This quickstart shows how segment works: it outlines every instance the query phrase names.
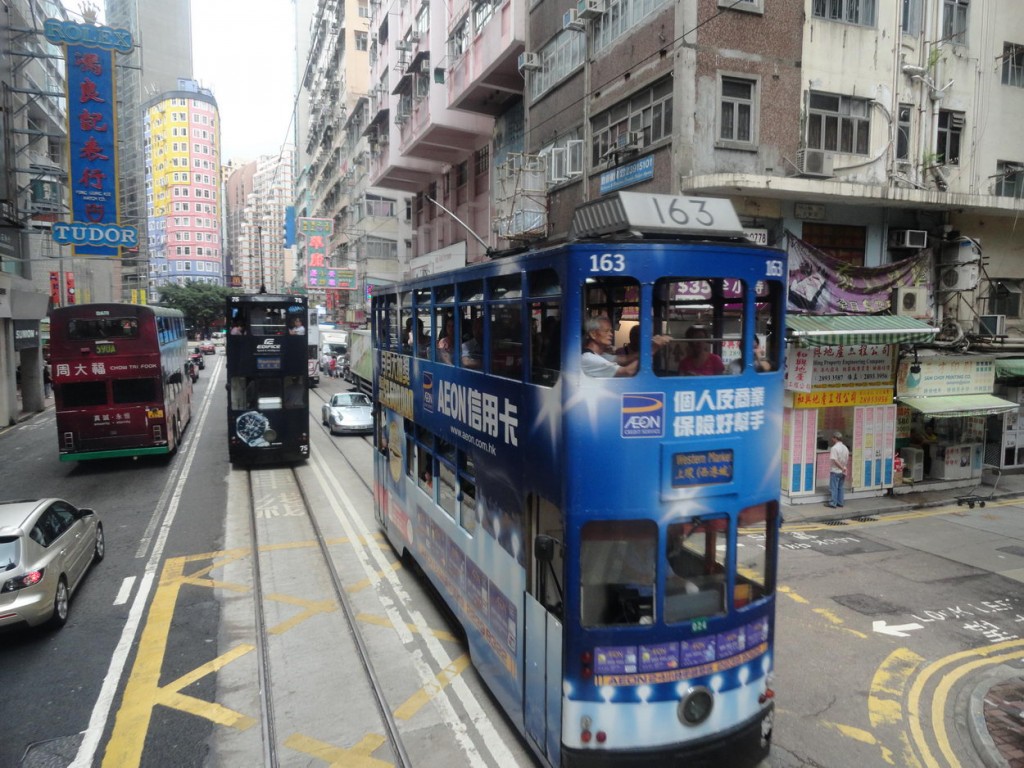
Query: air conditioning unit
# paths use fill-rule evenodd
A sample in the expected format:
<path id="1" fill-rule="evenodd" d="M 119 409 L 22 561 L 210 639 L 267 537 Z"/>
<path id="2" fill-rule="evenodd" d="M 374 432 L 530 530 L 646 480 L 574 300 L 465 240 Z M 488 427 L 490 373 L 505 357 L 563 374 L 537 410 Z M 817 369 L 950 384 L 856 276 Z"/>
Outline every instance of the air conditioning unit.
<path id="1" fill-rule="evenodd" d="M 977 287 L 980 277 L 980 269 L 977 263 L 963 264 L 950 265 L 941 267 L 939 282 L 941 291 L 961 291 L 972 290 Z"/>
<path id="2" fill-rule="evenodd" d="M 834 176 L 833 169 L 833 158 L 823 150 L 809 149 L 802 149 L 797 151 L 797 165 L 800 173 L 805 176 L 830 177 Z"/>
<path id="3" fill-rule="evenodd" d="M 521 73 L 526 70 L 537 70 L 541 68 L 541 60 L 539 54 L 534 52 L 522 52 L 518 58 L 518 68 Z"/>
<path id="4" fill-rule="evenodd" d="M 563 30 L 573 30 L 582 31 L 585 27 L 583 21 L 578 18 L 577 9 L 568 9 L 563 15 L 562 25 Z"/>
<path id="5" fill-rule="evenodd" d="M 979 334 L 986 336 L 997 337 L 1006 335 L 1006 316 L 1001 314 L 999 315 L 981 315 L 979 318 Z"/>
<path id="6" fill-rule="evenodd" d="M 928 299 L 928 288 L 923 286 L 899 286 L 894 292 L 891 305 L 892 311 L 895 315 L 920 319 L 929 319 L 932 314 Z"/>
<path id="7" fill-rule="evenodd" d="M 397 41 L 394 47 L 396 51 L 403 52 L 407 52 L 411 50 L 411 46 L 408 42 L 404 41 Z"/>
<path id="8" fill-rule="evenodd" d="M 383 146 L 389 144 L 389 134 L 386 132 L 384 132 L 379 135 L 378 143 Z"/>
<path id="9" fill-rule="evenodd" d="M 577 13 L 579 18 L 584 19 L 596 19 L 605 13 L 605 4 L 604 0 L 578 0 L 577 5 Z"/>
<path id="10" fill-rule="evenodd" d="M 976 263 L 982 260 L 981 244 L 976 240 L 968 238 L 962 238 L 956 241 L 943 243 L 940 255 L 941 262 L 945 264 L 968 263 Z"/>
<path id="11" fill-rule="evenodd" d="M 923 249 L 927 247 L 928 241 L 928 232 L 923 230 L 898 229 L 900 230 L 890 230 L 889 235 L 889 248 Z"/>

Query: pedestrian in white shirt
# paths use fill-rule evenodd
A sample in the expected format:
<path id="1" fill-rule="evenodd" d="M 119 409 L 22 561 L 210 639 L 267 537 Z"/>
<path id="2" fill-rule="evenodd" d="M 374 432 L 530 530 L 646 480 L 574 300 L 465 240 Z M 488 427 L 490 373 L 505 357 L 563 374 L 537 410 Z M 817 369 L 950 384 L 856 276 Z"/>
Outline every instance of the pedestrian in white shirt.
<path id="1" fill-rule="evenodd" d="M 837 430 L 832 436 L 832 445 L 830 451 L 830 500 L 826 505 L 833 508 L 844 506 L 844 489 L 850 455 L 849 450 L 842 440 L 843 434 Z"/>

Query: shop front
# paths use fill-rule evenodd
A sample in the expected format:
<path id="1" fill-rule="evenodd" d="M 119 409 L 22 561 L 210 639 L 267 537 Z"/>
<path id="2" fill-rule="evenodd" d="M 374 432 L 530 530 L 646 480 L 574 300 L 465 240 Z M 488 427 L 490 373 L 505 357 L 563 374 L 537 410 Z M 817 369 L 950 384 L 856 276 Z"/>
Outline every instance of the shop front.
<path id="1" fill-rule="evenodd" d="M 847 479 L 849 498 L 883 495 L 899 481 L 894 469 L 897 432 L 897 409 L 893 398 L 899 345 L 930 342 L 938 330 L 916 319 L 894 316 L 827 316 L 790 315 L 787 319 L 787 339 L 782 488 L 790 503 L 816 502 L 828 497 L 829 471 L 829 435 L 839 430 L 852 455 Z"/>
<path id="2" fill-rule="evenodd" d="M 990 416 L 987 420 L 985 455 L 985 463 L 1001 469 L 1013 469 L 1024 468 L 1024 358 L 997 358 L 995 362 L 996 395 L 1010 402 L 1018 404 L 1017 408 Z"/>
<path id="3" fill-rule="evenodd" d="M 1019 403 L 994 395 L 996 363 L 992 356 L 935 354 L 909 357 L 900 361 L 896 376 L 896 399 L 899 407 L 897 445 L 904 467 L 904 484 L 896 492 L 906 492 L 912 489 L 965 487 L 980 484 L 985 468 L 1002 469 L 997 446 L 1001 444 L 1004 420 L 1019 412 Z"/>

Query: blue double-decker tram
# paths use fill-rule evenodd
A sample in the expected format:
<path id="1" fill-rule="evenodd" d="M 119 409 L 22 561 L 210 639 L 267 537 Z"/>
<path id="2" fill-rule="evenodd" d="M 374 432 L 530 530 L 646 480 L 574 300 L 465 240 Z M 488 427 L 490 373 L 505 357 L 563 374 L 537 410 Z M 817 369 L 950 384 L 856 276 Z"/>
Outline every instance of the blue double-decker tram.
<path id="1" fill-rule="evenodd" d="M 309 457 L 309 436 L 307 334 L 308 309 L 306 296 L 256 294 L 228 296 L 226 303 L 227 333 L 225 347 L 228 388 L 228 408 L 227 415 L 229 458 L 233 463 L 250 464 L 303 461 Z"/>
<path id="2" fill-rule="evenodd" d="M 739 220 L 728 201 L 620 192 L 578 208 L 568 243 L 390 287 L 373 298 L 374 394 L 381 407 L 376 438 L 375 515 L 395 548 L 416 558 L 463 625 L 475 665 L 544 764 L 555 766 L 753 766 L 768 755 L 774 696 L 771 686 L 783 413 L 782 373 L 785 254 L 746 242 Z"/>

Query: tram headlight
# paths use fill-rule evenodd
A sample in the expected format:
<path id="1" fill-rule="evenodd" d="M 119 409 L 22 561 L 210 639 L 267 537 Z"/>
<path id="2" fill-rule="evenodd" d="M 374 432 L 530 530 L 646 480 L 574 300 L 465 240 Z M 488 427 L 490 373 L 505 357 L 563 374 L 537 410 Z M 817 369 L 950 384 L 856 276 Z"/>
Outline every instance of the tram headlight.
<path id="1" fill-rule="evenodd" d="M 709 717 L 713 708 L 713 693 L 708 689 L 702 686 L 689 689 L 687 693 L 677 706 L 677 718 L 685 725 L 698 725 Z"/>

